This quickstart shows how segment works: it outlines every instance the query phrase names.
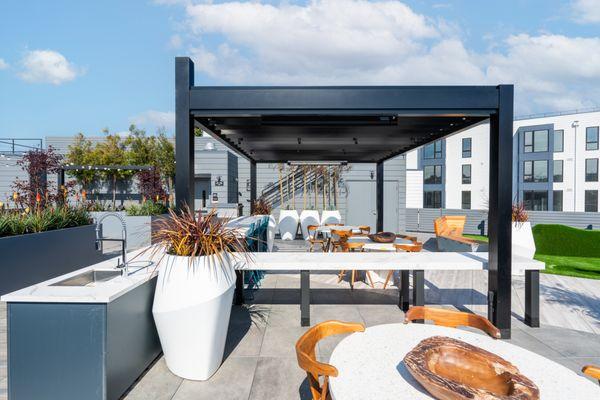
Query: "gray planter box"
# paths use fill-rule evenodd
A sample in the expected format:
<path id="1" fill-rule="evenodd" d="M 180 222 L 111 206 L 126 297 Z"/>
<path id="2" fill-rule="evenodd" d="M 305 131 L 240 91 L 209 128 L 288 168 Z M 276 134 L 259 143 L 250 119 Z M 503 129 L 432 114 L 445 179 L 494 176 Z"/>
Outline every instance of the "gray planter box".
<path id="1" fill-rule="evenodd" d="M 95 225 L 86 225 L 78 227 L 21 235 L 0 238 L 0 295 L 24 288 L 101 261 L 105 258 L 95 247 Z"/>
<path id="2" fill-rule="evenodd" d="M 118 212 L 125 220 L 127 231 L 127 249 L 131 250 L 151 245 L 151 238 L 155 221 L 162 217 L 169 216 L 166 214 L 155 216 L 127 216 L 125 212 Z M 102 223 L 102 231 L 104 237 L 113 238 L 121 238 L 121 223 L 115 218 L 107 218 Z M 94 221 L 97 221 L 101 216 L 111 212 L 91 212 Z M 106 242 L 105 247 L 109 244 Z"/>

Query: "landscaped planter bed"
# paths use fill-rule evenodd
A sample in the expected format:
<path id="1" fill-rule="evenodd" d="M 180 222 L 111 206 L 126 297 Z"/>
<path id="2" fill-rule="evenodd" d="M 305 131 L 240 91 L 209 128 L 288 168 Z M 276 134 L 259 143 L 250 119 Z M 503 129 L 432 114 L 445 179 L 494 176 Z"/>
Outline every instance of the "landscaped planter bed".
<path id="1" fill-rule="evenodd" d="M 54 230 L 43 232 L 4 237 L 0 238 L 0 295 L 5 294 L 26 287 L 101 261 L 104 257 L 95 247 L 95 225 L 91 224 L 77 227 Z"/>

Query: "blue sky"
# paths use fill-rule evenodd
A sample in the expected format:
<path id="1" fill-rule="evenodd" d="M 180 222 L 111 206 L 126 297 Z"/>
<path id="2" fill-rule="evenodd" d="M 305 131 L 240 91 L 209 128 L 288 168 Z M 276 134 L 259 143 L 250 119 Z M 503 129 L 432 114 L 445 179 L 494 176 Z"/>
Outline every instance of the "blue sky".
<path id="1" fill-rule="evenodd" d="M 2 1 L 0 8 L 0 137 L 43 137 L 48 135 L 99 134 L 104 127 L 114 132 L 125 131 L 132 121 L 152 132 L 162 125 L 172 132 L 174 102 L 173 57 L 187 54 L 196 61 L 196 84 L 483 84 L 514 83 L 516 87 L 516 113 L 521 114 L 600 106 L 600 0 L 519 0 L 379 1 L 339 0 L 300 2 L 255 1 L 249 2 L 165 0 L 89 1 L 14 1 Z"/>

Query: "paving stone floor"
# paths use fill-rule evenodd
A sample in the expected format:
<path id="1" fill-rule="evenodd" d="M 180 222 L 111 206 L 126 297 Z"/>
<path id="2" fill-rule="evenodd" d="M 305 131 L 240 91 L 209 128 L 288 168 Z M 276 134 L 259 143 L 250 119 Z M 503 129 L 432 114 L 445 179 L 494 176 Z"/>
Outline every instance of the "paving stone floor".
<path id="1" fill-rule="evenodd" d="M 300 279 L 298 273 L 266 274 L 261 290 L 254 291 L 254 299 L 245 307 L 233 306 L 223 365 L 208 382 L 185 381 L 169 372 L 162 356 L 155 362 L 125 396 L 126 400 L 245 399 L 310 399 L 304 372 L 297 367 L 294 349 L 295 340 L 307 329 L 300 327 L 299 298 Z M 577 372 L 587 363 L 600 364 L 600 336 L 593 333 L 600 330 L 600 281 L 543 275 L 541 281 L 541 306 L 542 328 L 531 329 L 521 322 L 523 281 L 518 277 L 513 278 L 513 329 L 511 342 L 552 359 Z M 351 292 L 347 282 L 337 283 L 336 271 L 311 274 L 312 303 L 310 320 L 313 324 L 330 319 L 362 322 L 368 326 L 402 321 L 404 316 L 397 306 L 397 291 L 395 287 L 387 290 L 372 289 L 359 282 Z M 485 310 L 485 275 L 468 272 L 426 273 L 426 302 L 484 314 Z M 7 400 L 6 304 L 0 302 L 0 400 Z M 343 337 L 333 337 L 318 343 L 318 357 L 326 362 L 335 346 Z M 297 244 L 287 244 L 292 248 Z"/>

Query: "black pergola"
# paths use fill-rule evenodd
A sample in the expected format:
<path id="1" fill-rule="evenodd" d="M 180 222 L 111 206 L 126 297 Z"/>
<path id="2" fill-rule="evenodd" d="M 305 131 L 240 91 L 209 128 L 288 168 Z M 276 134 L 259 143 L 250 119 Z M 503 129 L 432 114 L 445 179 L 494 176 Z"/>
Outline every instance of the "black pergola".
<path id="1" fill-rule="evenodd" d="M 511 311 L 511 226 L 513 127 L 513 85 L 480 86 L 280 87 L 194 87 L 194 64 L 188 57 L 177 57 L 176 62 L 176 197 L 178 207 L 194 203 L 194 127 L 199 127 L 250 162 L 251 205 L 257 194 L 256 163 L 273 163 L 293 161 L 345 161 L 351 163 L 376 163 L 377 231 L 383 230 L 383 216 L 384 161 L 423 145 L 490 119 L 489 238 L 488 318 L 501 330 L 503 337 L 510 337 Z"/>

